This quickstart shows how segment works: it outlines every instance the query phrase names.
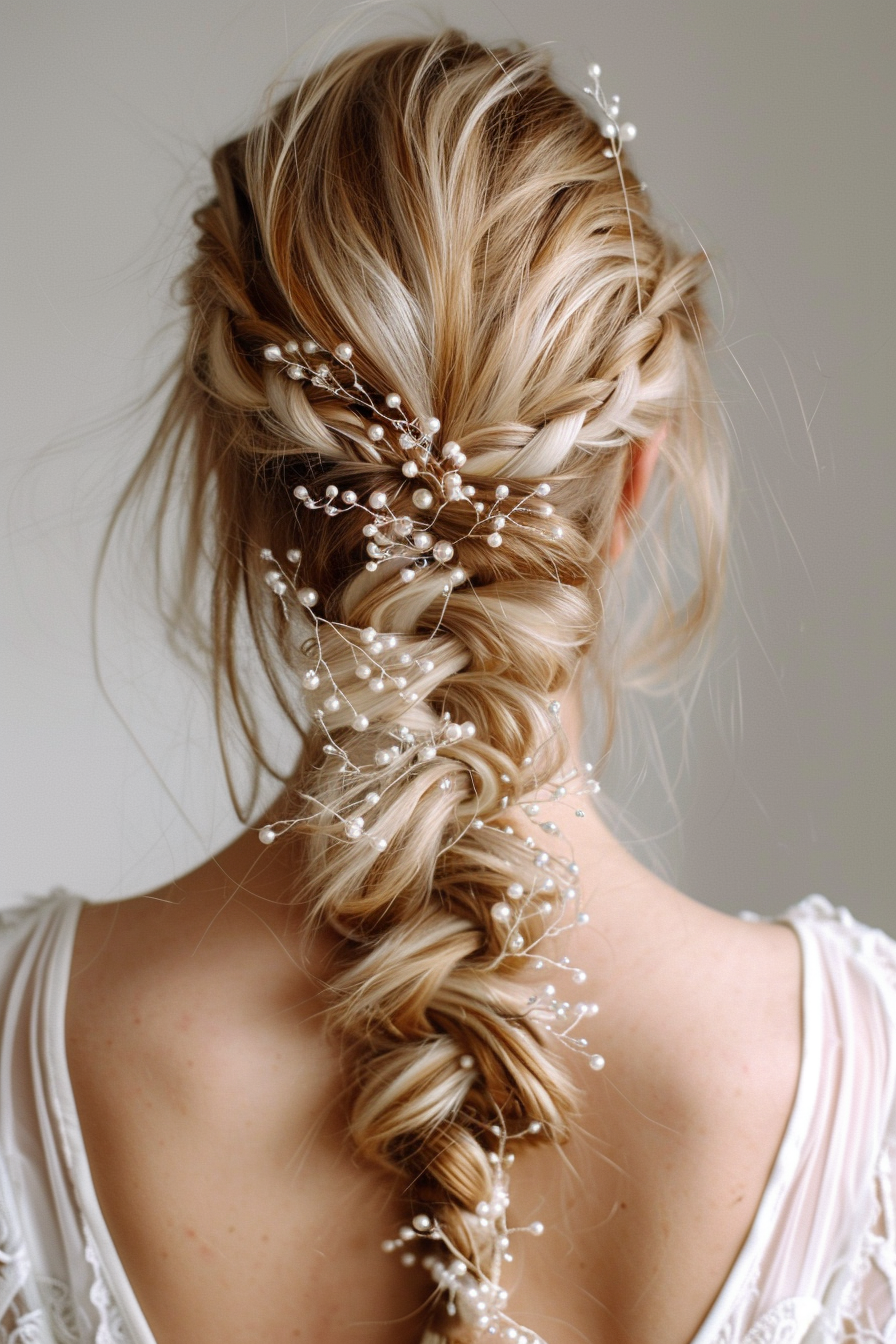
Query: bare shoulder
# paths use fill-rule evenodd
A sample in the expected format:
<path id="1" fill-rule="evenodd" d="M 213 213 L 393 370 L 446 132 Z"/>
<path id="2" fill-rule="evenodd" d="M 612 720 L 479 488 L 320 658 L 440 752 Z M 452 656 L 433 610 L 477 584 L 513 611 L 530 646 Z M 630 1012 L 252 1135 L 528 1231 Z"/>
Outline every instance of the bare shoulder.
<path id="1" fill-rule="evenodd" d="M 802 1035 L 801 998 L 802 971 L 799 939 L 790 927 L 780 924 L 736 919 L 686 900 L 676 905 L 660 939 L 646 939 L 641 961 L 619 968 L 629 985 L 610 990 L 609 1012 L 630 1047 L 637 1037 L 637 1050 L 625 1049 L 623 1069 L 644 1099 L 652 1098 L 679 1136 L 674 1143 L 691 1147 L 704 1174 L 698 1184 L 712 1183 L 723 1166 L 737 1185 L 749 1167 L 765 1179 L 790 1113 L 799 1075 Z"/>
<path id="2" fill-rule="evenodd" d="M 800 951 L 796 935 L 785 926 L 736 920 L 684 899 L 670 899 L 613 955 L 606 944 L 592 943 L 592 977 L 601 1005 L 593 1040 L 607 1060 L 603 1071 L 581 1077 L 587 1100 L 573 1158 L 580 1176 L 594 1193 L 591 1273 L 599 1277 L 606 1307 L 632 1338 L 692 1338 L 726 1279 L 755 1217 L 791 1113 L 801 1058 Z"/>

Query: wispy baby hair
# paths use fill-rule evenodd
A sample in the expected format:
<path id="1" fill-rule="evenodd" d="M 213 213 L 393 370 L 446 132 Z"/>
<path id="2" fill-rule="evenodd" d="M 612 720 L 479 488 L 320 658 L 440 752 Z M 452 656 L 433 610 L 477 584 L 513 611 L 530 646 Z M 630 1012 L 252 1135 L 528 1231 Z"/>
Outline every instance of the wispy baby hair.
<path id="1" fill-rule="evenodd" d="M 195 214 L 199 242 L 185 279 L 190 332 L 166 415 L 137 483 L 158 460 L 167 463 L 165 508 L 184 469 L 191 480 L 180 620 L 191 603 L 211 647 L 219 706 L 234 705 L 260 771 L 267 763 L 236 645 L 245 611 L 258 655 L 303 744 L 280 826 L 297 844 L 296 901 L 341 935 L 343 952 L 331 982 L 331 1021 L 347 1044 L 353 1072 L 352 1136 L 363 1154 L 401 1176 L 411 1222 L 397 1242 L 432 1239 L 428 1265 L 441 1290 L 426 1340 L 463 1340 L 479 1329 L 517 1341 L 537 1337 L 512 1323 L 498 1278 L 507 1238 L 507 1143 L 562 1143 L 576 1102 L 556 1041 L 569 1005 L 522 974 L 555 931 L 579 916 L 575 863 L 506 826 L 507 809 L 563 785 L 567 754 L 553 702 L 592 648 L 601 666 L 610 538 L 635 446 L 667 427 L 662 452 L 670 497 L 687 501 L 699 560 L 696 582 L 682 605 L 662 590 L 651 642 L 656 661 L 671 661 L 716 608 L 724 550 L 723 485 L 709 432 L 711 404 L 703 353 L 702 258 L 681 253 L 658 232 L 609 114 L 559 89 L 544 52 L 516 44 L 489 49 L 450 29 L 430 38 L 378 41 L 341 53 L 274 104 L 252 129 L 214 154 L 215 196 Z M 450 448 L 430 481 L 422 481 L 436 437 Z M 409 440 L 377 428 L 401 410 Z M 482 501 L 489 526 L 472 526 L 471 501 Z M 315 349 L 330 361 L 315 375 Z"/>

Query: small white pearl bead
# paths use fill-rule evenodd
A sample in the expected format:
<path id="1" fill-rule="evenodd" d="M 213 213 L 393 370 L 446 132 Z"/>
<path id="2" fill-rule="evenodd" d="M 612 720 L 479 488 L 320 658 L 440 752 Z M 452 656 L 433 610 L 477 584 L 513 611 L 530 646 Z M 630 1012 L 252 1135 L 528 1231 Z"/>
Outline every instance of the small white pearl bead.
<path id="1" fill-rule="evenodd" d="M 385 508 L 387 503 L 387 497 L 384 491 L 379 490 L 371 493 L 369 500 L 371 508 L 378 510 Z"/>
<path id="2" fill-rule="evenodd" d="M 495 489 L 495 498 L 500 500 L 508 497 L 509 493 L 509 487 L 503 484 L 500 484 Z"/>
<path id="3" fill-rule="evenodd" d="M 430 533 L 424 531 L 414 535 L 412 539 L 412 543 L 415 548 L 420 551 L 424 551 L 428 550 L 432 547 L 434 539 Z"/>
<path id="4" fill-rule="evenodd" d="M 462 452 L 460 444 L 452 440 L 446 442 L 441 449 L 442 458 L 450 458 Z"/>
<path id="5" fill-rule="evenodd" d="M 400 570 L 399 573 L 400 580 L 404 583 L 408 583 L 414 579 L 415 575 L 414 569 L 406 567 Z"/>
<path id="6" fill-rule="evenodd" d="M 283 359 L 283 355 L 279 346 L 275 344 L 269 344 L 264 349 L 264 355 L 265 359 L 271 362 L 279 361 Z"/>
<path id="7" fill-rule="evenodd" d="M 401 404 L 401 398 L 399 394 L 395 392 L 390 392 L 385 397 L 385 404 L 391 409 L 397 409 Z"/>
<path id="8" fill-rule="evenodd" d="M 508 923 L 512 915 L 512 911 L 510 905 L 505 902 L 498 902 L 492 909 L 492 916 L 496 923 Z"/>
<path id="9" fill-rule="evenodd" d="M 332 695 L 324 701 L 324 708 L 330 712 L 335 712 L 339 710 L 340 706 L 340 700 L 336 695 Z"/>
<path id="10" fill-rule="evenodd" d="M 300 500 L 305 500 L 309 497 L 309 493 L 307 489 L 304 485 L 298 485 L 294 488 L 293 493 L 294 497 Z"/>
<path id="11" fill-rule="evenodd" d="M 421 671 L 425 673 L 433 672 L 434 668 L 434 662 L 428 658 L 419 659 L 418 665 Z"/>
<path id="12" fill-rule="evenodd" d="M 449 578 L 452 586 L 457 586 L 465 582 L 467 577 L 466 571 L 460 567 L 456 567 L 450 571 Z"/>
<path id="13" fill-rule="evenodd" d="M 590 1056 L 589 1065 L 593 1071 L 601 1071 L 605 1066 L 605 1058 L 599 1054 Z"/>
<path id="14" fill-rule="evenodd" d="M 432 494 L 428 489 L 421 488 L 414 491 L 412 495 L 413 502 L 419 509 L 426 509 L 432 506 L 434 498 Z"/>
<path id="15" fill-rule="evenodd" d="M 289 548 L 286 553 L 286 559 L 293 564 L 298 564 L 301 560 L 301 551 L 295 548 Z"/>
<path id="16" fill-rule="evenodd" d="M 316 353 L 320 348 L 314 340 L 310 339 L 306 339 L 301 342 L 303 352 L 310 355 Z"/>
<path id="17" fill-rule="evenodd" d="M 502 537 L 500 532 L 492 532 L 487 537 L 487 544 L 492 548 L 499 548 L 502 544 Z"/>
<path id="18" fill-rule="evenodd" d="M 445 731 L 445 737 L 448 742 L 457 742 L 462 738 L 463 734 L 462 728 L 459 724 L 453 723 L 448 725 Z"/>
<path id="19" fill-rule="evenodd" d="M 354 352 L 352 346 L 346 342 L 341 342 L 334 348 L 334 353 L 341 361 L 346 362 L 350 361 Z"/>
<path id="20" fill-rule="evenodd" d="M 310 587 L 303 587 L 297 591 L 297 599 L 303 607 L 310 608 L 317 604 L 319 597 L 317 591 Z"/>
<path id="21" fill-rule="evenodd" d="M 435 559 L 441 563 L 448 563 L 454 556 L 454 548 L 452 544 L 444 540 L 437 542 L 433 548 L 433 555 Z"/>
<path id="22" fill-rule="evenodd" d="M 460 1069 L 467 1070 L 472 1070 L 475 1066 L 475 1057 L 469 1054 L 463 1054 L 458 1061 Z"/>
<path id="23" fill-rule="evenodd" d="M 435 416 L 423 417 L 422 422 L 423 431 L 428 435 L 432 435 L 438 432 L 441 427 L 441 421 Z"/>
<path id="24" fill-rule="evenodd" d="M 403 475 L 408 478 L 412 478 L 418 475 L 419 468 L 416 462 L 411 460 L 403 463 L 401 470 Z"/>
<path id="25" fill-rule="evenodd" d="M 312 670 L 304 672 L 303 679 L 303 684 L 306 689 L 314 690 L 320 685 L 320 679 L 317 673 Z"/>
<path id="26" fill-rule="evenodd" d="M 551 492 L 551 488 L 550 484 L 544 482 L 536 486 L 534 493 L 540 497 L 545 497 Z"/>
<path id="27" fill-rule="evenodd" d="M 352 727 L 357 731 L 361 732 L 366 730 L 369 726 L 369 720 L 364 714 L 359 714 L 352 720 Z"/>
<path id="28" fill-rule="evenodd" d="M 385 432 L 382 426 L 378 424 L 370 424 L 367 428 L 366 432 L 368 439 L 374 442 L 380 442 L 384 437 Z"/>
<path id="29" fill-rule="evenodd" d="M 276 840 L 277 836 L 275 829 L 269 825 L 261 829 L 259 833 L 259 839 L 262 844 L 268 845 L 272 843 Z"/>

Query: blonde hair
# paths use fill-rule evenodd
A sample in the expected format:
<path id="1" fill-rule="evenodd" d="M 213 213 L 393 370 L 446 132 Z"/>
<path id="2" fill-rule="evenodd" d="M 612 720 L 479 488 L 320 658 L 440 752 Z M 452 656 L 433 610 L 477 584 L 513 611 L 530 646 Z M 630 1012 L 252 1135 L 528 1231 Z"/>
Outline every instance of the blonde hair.
<path id="1" fill-rule="evenodd" d="M 430 38 L 376 41 L 338 55 L 275 104 L 254 128 L 213 155 L 216 196 L 195 213 L 199 244 L 184 281 L 190 331 L 167 412 L 131 492 L 161 460 L 167 464 L 162 512 L 187 468 L 189 505 L 178 621 L 205 590 L 198 577 L 209 566 L 212 598 L 198 618 L 209 634 L 219 704 L 233 703 L 259 769 L 267 764 L 236 646 L 243 611 L 266 673 L 305 745 L 289 791 L 345 814 L 364 800 L 297 703 L 305 628 L 283 620 L 265 582 L 261 549 L 303 552 L 303 574 L 330 620 L 395 633 L 400 649 L 433 658 L 412 709 L 393 691 L 359 686 L 352 705 L 369 717 L 373 742 L 402 724 L 436 726 L 445 710 L 477 731 L 397 781 L 398 765 L 384 767 L 380 801 L 365 808 L 387 850 L 347 843 L 342 827 L 317 815 L 296 825 L 302 858 L 295 899 L 342 935 L 344 956 L 332 979 L 331 1021 L 351 1047 L 354 1094 L 350 1130 L 363 1155 L 400 1173 L 412 1207 L 433 1211 L 460 1253 L 487 1276 L 495 1252 L 475 1211 L 495 1188 L 489 1136 L 495 1117 L 538 1142 L 563 1142 L 574 1110 L 574 1088 L 527 1007 L 519 955 L 507 954 L 489 912 L 532 859 L 519 836 L 473 819 L 494 820 L 532 787 L 531 757 L 546 780 L 564 761 L 546 701 L 568 685 L 584 653 L 600 645 L 609 583 L 608 543 L 631 461 L 631 446 L 668 427 L 662 450 L 671 522 L 682 496 L 690 512 L 699 564 L 693 591 L 677 606 L 665 592 L 648 640 L 653 661 L 671 664 L 718 605 L 725 544 L 724 491 L 703 348 L 702 257 L 680 253 L 650 219 L 647 196 L 624 158 L 618 165 L 593 117 L 553 81 L 545 53 L 518 44 L 489 49 L 450 29 Z M 436 575 L 404 585 L 388 566 L 373 582 L 364 569 L 360 511 L 334 516 L 294 507 L 293 487 L 395 489 L 399 460 L 384 440 L 372 453 L 364 414 L 319 387 L 278 377 L 262 350 L 305 331 L 329 348 L 348 339 L 362 380 L 421 415 L 435 414 L 468 456 L 463 478 L 486 490 L 497 479 L 524 491 L 545 480 L 564 536 L 548 546 L 523 530 L 507 529 L 500 549 L 475 536 L 464 542 L 465 582 L 446 604 Z M 337 641 L 326 652 L 336 680 L 354 670 L 350 647 Z M 458 1339 L 458 1324 L 437 1309 L 426 1339 Z M 439 521 L 449 541 L 454 517 L 449 503 Z M 333 736 L 347 740 L 351 726 L 337 715 Z"/>

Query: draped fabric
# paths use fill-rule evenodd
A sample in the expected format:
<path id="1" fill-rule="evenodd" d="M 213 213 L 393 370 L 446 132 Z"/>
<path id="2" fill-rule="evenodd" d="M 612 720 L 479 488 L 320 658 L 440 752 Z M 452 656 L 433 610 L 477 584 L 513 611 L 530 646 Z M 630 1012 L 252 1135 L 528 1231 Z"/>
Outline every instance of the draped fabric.
<path id="1" fill-rule="evenodd" d="M 803 952 L 803 1034 L 800 1076 L 792 1113 L 750 1232 L 694 1344 L 896 1344 L 896 942 L 814 895 L 779 917 L 797 931 Z M 82 901 L 65 893 L 53 893 L 0 916 L 0 1344 L 155 1344 L 101 1215 L 85 1153 L 66 1062 L 64 1020 L 72 944 Z"/>

